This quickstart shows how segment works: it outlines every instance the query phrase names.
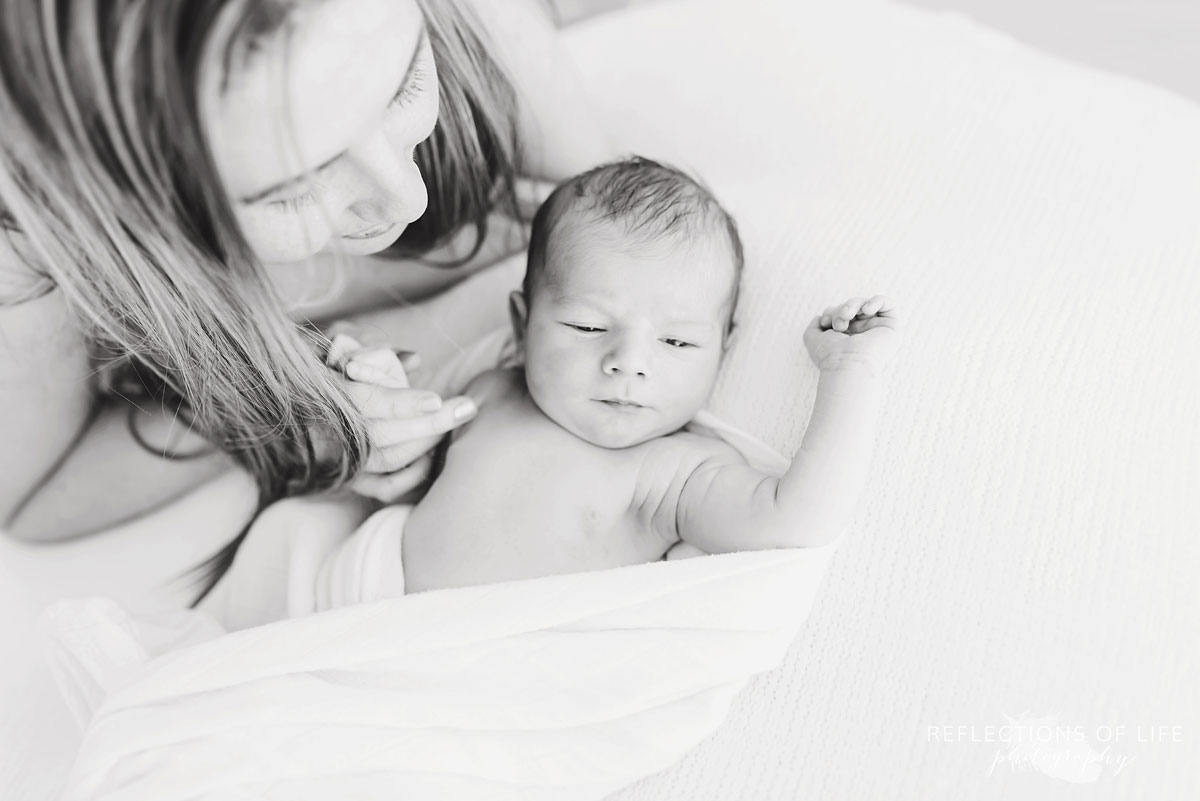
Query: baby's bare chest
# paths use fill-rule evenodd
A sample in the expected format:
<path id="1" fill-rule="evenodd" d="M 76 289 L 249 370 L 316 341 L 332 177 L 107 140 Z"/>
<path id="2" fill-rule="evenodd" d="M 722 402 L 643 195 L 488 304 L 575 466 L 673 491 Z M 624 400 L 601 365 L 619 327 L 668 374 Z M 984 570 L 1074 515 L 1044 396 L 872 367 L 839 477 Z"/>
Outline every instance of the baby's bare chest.
<path id="1" fill-rule="evenodd" d="M 404 545 L 406 581 L 415 589 L 482 583 L 636 564 L 660 558 L 669 545 L 645 511 L 639 479 L 647 453 L 640 447 L 620 450 L 602 449 L 575 437 L 535 410 L 517 402 L 504 402 L 487 408 L 450 446 L 443 471 L 410 518 Z"/>

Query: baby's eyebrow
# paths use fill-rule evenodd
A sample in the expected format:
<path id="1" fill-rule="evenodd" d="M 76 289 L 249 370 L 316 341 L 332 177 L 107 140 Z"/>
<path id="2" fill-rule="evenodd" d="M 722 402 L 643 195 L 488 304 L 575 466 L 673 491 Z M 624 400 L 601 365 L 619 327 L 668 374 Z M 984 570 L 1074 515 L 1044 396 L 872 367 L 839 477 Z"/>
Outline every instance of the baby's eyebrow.
<path id="1" fill-rule="evenodd" d="M 719 325 L 710 320 L 699 320 L 676 319 L 669 320 L 665 323 L 668 327 L 675 328 L 690 328 L 710 330 L 719 327 Z"/>
<path id="2" fill-rule="evenodd" d="M 587 297 L 576 295 L 563 294 L 555 290 L 551 290 L 556 301 L 563 306 L 582 306 L 607 314 L 610 313 L 604 306 L 598 303 L 593 299 Z"/>

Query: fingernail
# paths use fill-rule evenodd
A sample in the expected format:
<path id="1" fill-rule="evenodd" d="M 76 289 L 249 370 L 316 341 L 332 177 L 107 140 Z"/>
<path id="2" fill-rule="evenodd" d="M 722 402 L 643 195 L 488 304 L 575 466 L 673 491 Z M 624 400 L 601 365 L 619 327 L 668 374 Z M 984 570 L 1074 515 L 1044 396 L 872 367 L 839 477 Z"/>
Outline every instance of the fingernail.
<path id="1" fill-rule="evenodd" d="M 464 420 L 474 415 L 477 410 L 475 403 L 469 399 L 465 399 L 459 402 L 454 410 L 454 418 L 458 420 Z"/>
<path id="2" fill-rule="evenodd" d="M 417 405 L 419 410 L 425 412 L 434 412 L 438 410 L 442 407 L 442 402 L 441 398 L 435 395 L 430 395 L 421 398 Z"/>

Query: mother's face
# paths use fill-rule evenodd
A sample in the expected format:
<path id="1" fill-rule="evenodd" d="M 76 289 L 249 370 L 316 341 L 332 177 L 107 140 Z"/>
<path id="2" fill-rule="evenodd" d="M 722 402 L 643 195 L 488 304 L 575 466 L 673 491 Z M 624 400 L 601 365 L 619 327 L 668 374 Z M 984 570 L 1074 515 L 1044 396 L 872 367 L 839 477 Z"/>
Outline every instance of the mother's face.
<path id="1" fill-rule="evenodd" d="M 425 184 L 413 159 L 414 148 L 432 133 L 439 108 L 436 73 L 421 11 L 413 0 L 322 0 L 298 5 L 280 29 L 268 34 L 247 52 L 235 46 L 228 66 L 210 70 L 200 97 L 207 138 L 246 239 L 263 262 L 297 262 L 325 249 L 367 255 L 388 247 L 427 207 Z"/>

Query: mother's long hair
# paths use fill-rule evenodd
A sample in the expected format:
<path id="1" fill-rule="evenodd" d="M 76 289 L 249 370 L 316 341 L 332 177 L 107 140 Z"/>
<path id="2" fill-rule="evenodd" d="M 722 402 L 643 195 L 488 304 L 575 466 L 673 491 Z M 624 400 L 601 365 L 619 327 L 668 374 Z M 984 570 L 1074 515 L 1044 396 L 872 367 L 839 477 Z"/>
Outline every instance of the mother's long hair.
<path id="1" fill-rule="evenodd" d="M 54 284 L 84 329 L 106 385 L 136 386 L 144 396 L 181 406 L 196 429 L 237 461 L 257 481 L 259 508 L 286 496 L 333 489 L 348 483 L 365 464 L 369 445 L 363 419 L 322 363 L 324 337 L 293 322 L 241 233 L 202 133 L 199 86 L 215 50 L 234 48 L 236 38 L 272 35 L 300 0 L 18 0 L 0 5 L 0 228 L 22 234 L 32 269 Z M 459 0 L 421 0 L 439 75 L 440 125 L 415 154 L 430 189 L 429 211 L 403 238 L 398 248 L 414 254 L 426 251 L 466 225 L 484 226 L 487 214 L 502 198 L 511 202 L 516 158 L 514 91 L 490 55 L 481 27 Z M 229 565 L 246 530 L 206 564 L 206 593 Z M 218 43 L 218 16 L 229 40 Z"/>

